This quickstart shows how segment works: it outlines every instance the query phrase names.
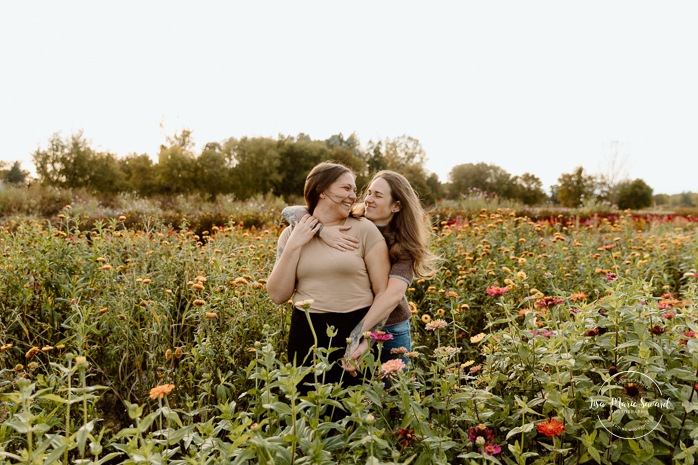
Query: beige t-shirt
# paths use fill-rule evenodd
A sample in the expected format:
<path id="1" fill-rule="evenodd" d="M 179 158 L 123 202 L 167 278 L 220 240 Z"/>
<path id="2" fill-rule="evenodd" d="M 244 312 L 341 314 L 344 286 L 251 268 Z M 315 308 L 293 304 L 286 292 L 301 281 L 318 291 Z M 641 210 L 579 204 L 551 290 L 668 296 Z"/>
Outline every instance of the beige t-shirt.
<path id="1" fill-rule="evenodd" d="M 359 239 L 359 249 L 352 251 L 339 251 L 327 245 L 318 237 L 314 237 L 302 248 L 296 272 L 296 289 L 292 298 L 293 303 L 313 299 L 314 303 L 310 307 L 310 312 L 327 313 L 344 313 L 370 306 L 374 298 L 369 277 L 364 258 L 376 244 L 385 240 L 377 227 L 371 222 L 363 218 L 348 217 L 345 224 L 352 226 L 346 233 Z M 290 225 L 281 233 L 278 243 L 280 248 L 284 247 L 291 232 Z"/>

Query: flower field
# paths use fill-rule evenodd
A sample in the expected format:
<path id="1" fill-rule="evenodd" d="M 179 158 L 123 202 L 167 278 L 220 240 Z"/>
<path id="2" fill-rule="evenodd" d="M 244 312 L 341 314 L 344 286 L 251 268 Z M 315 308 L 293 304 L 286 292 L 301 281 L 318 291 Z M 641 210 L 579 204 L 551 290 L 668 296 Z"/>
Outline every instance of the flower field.
<path id="1" fill-rule="evenodd" d="M 276 239 L 283 225 L 248 227 L 233 221 L 196 233 L 183 226 L 173 230 L 154 220 L 137 229 L 128 228 L 125 216 L 84 226 L 68 206 L 49 223 L 29 219 L 0 230 L 0 463 L 304 464 L 561 463 L 694 463 L 698 448 L 698 223 L 692 217 L 640 217 L 530 219 L 508 210 L 482 211 L 470 215 L 443 216 L 434 228 L 433 249 L 444 259 L 439 274 L 408 289 L 414 344 L 407 367 L 377 362 L 380 341 L 362 363 L 364 385 L 345 388 L 321 383 L 328 349 L 317 349 L 311 369 L 287 364 L 285 350 L 291 305 L 275 306 L 266 294 L 265 279 L 274 263 Z M 317 383 L 309 395 L 301 397 L 295 383 L 311 372 Z"/>

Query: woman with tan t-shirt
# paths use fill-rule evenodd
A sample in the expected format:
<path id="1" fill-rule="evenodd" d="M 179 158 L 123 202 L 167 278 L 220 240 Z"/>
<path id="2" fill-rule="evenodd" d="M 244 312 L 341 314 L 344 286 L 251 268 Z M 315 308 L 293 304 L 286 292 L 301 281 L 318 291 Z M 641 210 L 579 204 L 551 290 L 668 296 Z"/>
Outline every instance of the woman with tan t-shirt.
<path id="1" fill-rule="evenodd" d="M 351 332 L 364 318 L 375 297 L 386 288 L 390 265 L 386 243 L 378 229 L 369 220 L 349 216 L 356 197 L 355 177 L 346 166 L 332 163 L 321 163 L 312 169 L 306 179 L 304 194 L 309 215 L 283 230 L 278 241 L 277 260 L 267 282 L 268 293 L 275 303 L 280 304 L 292 299 L 294 303 L 311 301 L 308 314 L 312 323 L 311 327 L 304 311 L 294 306 L 289 334 L 288 349 L 289 361 L 298 365 L 311 363 L 315 336 L 320 347 L 334 346 L 342 349 L 330 353 L 330 360 L 335 362 L 325 375 L 325 382 L 337 382 L 341 379 L 345 385 L 357 383 L 352 377 L 343 375 L 343 370 L 339 362 Z M 346 233 L 357 240 L 358 247 L 351 251 L 343 252 L 329 246 L 315 235 L 322 226 L 350 226 Z M 336 328 L 337 334 L 331 338 L 327 334 L 327 325 Z M 308 389 L 303 382 L 299 388 L 304 394 Z"/>

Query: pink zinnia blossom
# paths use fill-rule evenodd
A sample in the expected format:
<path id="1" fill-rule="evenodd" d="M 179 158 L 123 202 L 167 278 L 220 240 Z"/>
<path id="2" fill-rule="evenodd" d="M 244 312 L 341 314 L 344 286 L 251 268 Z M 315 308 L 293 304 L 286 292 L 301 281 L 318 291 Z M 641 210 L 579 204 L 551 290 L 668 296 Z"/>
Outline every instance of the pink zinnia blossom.
<path id="1" fill-rule="evenodd" d="M 605 277 L 603 279 L 610 282 L 615 280 L 616 278 L 617 280 L 617 275 L 614 273 L 607 273 Z"/>
<path id="2" fill-rule="evenodd" d="M 442 329 L 447 327 L 447 322 L 442 319 L 436 319 L 427 324 L 426 327 L 427 330 L 434 331 L 438 329 Z"/>
<path id="3" fill-rule="evenodd" d="M 381 369 L 381 377 L 384 378 L 389 376 L 393 376 L 406 368 L 405 363 L 400 359 L 392 359 L 382 364 Z"/>
<path id="4" fill-rule="evenodd" d="M 508 286 L 505 287 L 491 286 L 490 287 L 486 289 L 487 294 L 491 295 L 492 296 L 498 296 L 503 294 L 509 290 Z"/>
<path id="5" fill-rule="evenodd" d="M 498 445 L 494 443 L 488 443 L 490 444 L 485 444 L 482 450 L 485 454 L 490 456 L 498 454 L 501 452 L 501 447 Z"/>
<path id="6" fill-rule="evenodd" d="M 392 334 L 381 331 L 377 331 L 375 332 L 371 332 L 369 336 L 372 339 L 376 341 L 381 342 L 392 340 L 394 338 Z"/>
<path id="7" fill-rule="evenodd" d="M 667 319 L 671 319 L 676 315 L 672 312 L 665 312 L 667 313 L 662 313 L 660 316 L 663 318 Z"/>

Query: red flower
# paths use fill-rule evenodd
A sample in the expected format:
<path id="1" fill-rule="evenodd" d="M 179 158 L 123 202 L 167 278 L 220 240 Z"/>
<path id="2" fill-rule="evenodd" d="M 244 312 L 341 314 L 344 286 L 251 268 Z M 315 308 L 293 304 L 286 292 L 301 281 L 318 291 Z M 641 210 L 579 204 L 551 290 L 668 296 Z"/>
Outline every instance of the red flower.
<path id="1" fill-rule="evenodd" d="M 553 306 L 558 305 L 564 302 L 564 299 L 560 297 L 544 297 L 539 299 L 534 303 L 535 307 L 539 307 L 548 308 Z"/>
<path id="2" fill-rule="evenodd" d="M 542 434 L 549 437 L 560 436 L 560 434 L 566 431 L 565 427 L 563 422 L 561 422 L 554 418 L 552 418 L 546 422 L 542 422 L 536 425 L 537 431 Z"/>
<path id="3" fill-rule="evenodd" d="M 396 433 L 399 437 L 398 441 L 402 447 L 411 447 L 418 439 L 415 434 L 415 430 L 413 429 L 407 430 L 409 429 L 401 428 L 396 431 Z"/>

